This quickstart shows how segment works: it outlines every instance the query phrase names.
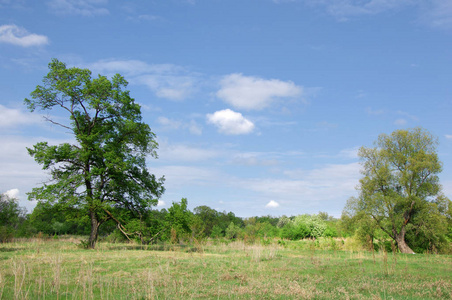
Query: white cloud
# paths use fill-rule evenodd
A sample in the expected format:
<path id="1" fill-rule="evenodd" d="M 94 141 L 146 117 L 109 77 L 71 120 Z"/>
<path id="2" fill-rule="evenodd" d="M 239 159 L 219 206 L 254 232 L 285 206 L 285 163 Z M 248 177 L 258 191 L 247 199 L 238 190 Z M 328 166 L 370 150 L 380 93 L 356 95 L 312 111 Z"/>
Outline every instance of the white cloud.
<path id="1" fill-rule="evenodd" d="M 271 201 L 267 203 L 265 207 L 268 208 L 276 208 L 280 206 L 279 203 L 273 200 L 271 200 Z"/>
<path id="2" fill-rule="evenodd" d="M 448 197 L 450 199 L 452 199 L 452 180 L 442 181 L 442 188 L 444 195 Z"/>
<path id="3" fill-rule="evenodd" d="M 444 136 L 448 139 L 452 139 L 452 135 L 445 134 L 447 135 Z"/>
<path id="4" fill-rule="evenodd" d="M 419 119 L 418 117 L 407 112 L 401 111 L 397 111 L 396 114 L 412 120 L 414 121 L 418 121 Z"/>
<path id="5" fill-rule="evenodd" d="M 218 111 L 213 114 L 207 114 L 207 120 L 208 122 L 217 126 L 220 132 L 226 134 L 231 135 L 248 134 L 252 132 L 255 127 L 253 123 L 244 117 L 241 113 L 235 112 L 229 109 Z"/>
<path id="6" fill-rule="evenodd" d="M 158 201 L 157 207 L 164 207 L 166 205 L 165 201 L 159 200 Z"/>
<path id="7" fill-rule="evenodd" d="M 348 19 L 348 17 L 364 15 L 371 15 L 381 13 L 390 10 L 396 9 L 414 3 L 414 0 L 369 0 L 365 1 L 357 0 L 305 0 L 306 3 L 314 5 L 319 5 L 324 6 L 328 13 L 334 16 L 340 20 L 340 21 L 344 21 Z"/>
<path id="8" fill-rule="evenodd" d="M 358 155 L 359 147 L 353 147 L 355 148 L 344 149 L 340 151 L 339 156 L 340 157 L 348 158 L 353 159 L 357 159 L 358 157 Z"/>
<path id="9" fill-rule="evenodd" d="M 354 17 L 379 14 L 389 11 L 393 11 L 412 8 L 417 8 L 417 14 L 413 18 L 420 20 L 424 23 L 437 28 L 452 28 L 452 2 L 445 0 L 424 0 L 420 1 L 416 0 L 369 0 L 365 1 L 359 0 L 305 0 L 303 1 L 309 5 L 320 6 L 325 8 L 328 13 L 336 18 L 340 21 L 347 21 L 350 17 Z"/>
<path id="10" fill-rule="evenodd" d="M 215 194 L 215 200 L 225 202 L 222 208 L 247 215 L 257 215 L 266 213 L 264 203 L 268 204 L 273 201 L 279 204 L 280 212 L 286 214 L 314 213 L 323 210 L 327 207 L 327 211 L 335 216 L 339 217 L 347 199 L 357 193 L 355 187 L 359 184 L 361 166 L 358 162 L 348 164 L 327 164 L 314 169 L 275 170 L 264 174 L 263 177 L 249 177 L 228 167 L 228 171 L 206 165 L 205 167 L 172 165 L 152 168 L 152 172 L 158 176 L 165 175 L 166 180 L 165 185 L 167 189 L 163 200 L 170 201 L 183 197 L 187 197 L 192 205 L 209 205 L 211 199 L 210 195 Z M 219 157 L 229 156 L 234 158 L 234 153 L 229 153 L 225 151 L 218 151 Z M 261 153 L 265 157 L 272 157 L 278 153 Z M 198 192 L 194 187 L 202 187 L 202 191 Z"/>
<path id="11" fill-rule="evenodd" d="M 170 119 L 165 117 L 160 117 L 157 119 L 157 123 L 161 125 L 164 129 L 169 130 L 188 129 L 188 131 L 192 134 L 197 135 L 201 135 L 202 133 L 202 128 L 196 121 L 192 120 L 188 122 L 184 122 L 177 120 Z"/>
<path id="12" fill-rule="evenodd" d="M 270 166 L 277 165 L 279 161 L 275 158 L 280 155 L 278 155 L 274 153 L 265 153 L 251 152 L 248 152 L 244 153 L 239 153 L 234 155 L 232 159 L 232 163 L 240 165 L 251 166 Z"/>
<path id="13" fill-rule="evenodd" d="M 11 189 L 7 191 L 4 194 L 8 196 L 9 198 L 18 199 L 19 194 L 19 190 L 17 189 Z"/>
<path id="14" fill-rule="evenodd" d="M 197 135 L 201 135 L 202 133 L 202 127 L 195 121 L 193 120 L 192 119 L 188 125 L 189 130 L 191 134 Z"/>
<path id="15" fill-rule="evenodd" d="M 394 124 L 399 126 L 403 126 L 407 124 L 407 120 L 405 119 L 398 119 L 394 121 Z"/>
<path id="16" fill-rule="evenodd" d="M 29 211 L 36 205 L 30 201 L 27 201 L 26 192 L 30 192 L 32 188 L 40 185 L 45 179 L 47 175 L 28 153 L 26 147 L 30 147 L 37 142 L 37 139 L 31 138 L 2 135 L 0 138 L 1 142 L 0 145 L 0 181 L 2 189 L 17 189 L 20 191 L 18 197 L 20 206 L 26 207 Z"/>
<path id="17" fill-rule="evenodd" d="M 145 85 L 159 97 L 171 100 L 183 100 L 189 97 L 196 92 L 200 81 L 199 78 L 200 75 L 189 71 L 182 67 L 170 64 L 149 64 L 145 62 L 137 60 L 102 60 L 89 65 L 89 69 L 109 75 L 119 73 L 123 75 L 132 83 Z"/>
<path id="18" fill-rule="evenodd" d="M 251 189 L 272 198 L 277 198 L 289 202 L 300 201 L 312 204 L 319 202 L 326 202 L 339 199 L 345 200 L 356 193 L 355 187 L 359 182 L 361 165 L 358 163 L 353 163 L 349 164 L 343 164 L 326 165 L 320 168 L 309 170 L 288 170 L 283 173 L 289 177 L 276 179 L 269 178 L 263 179 L 255 179 L 242 183 Z"/>
<path id="19" fill-rule="evenodd" d="M 300 97 L 303 91 L 302 87 L 296 85 L 290 81 L 285 82 L 275 79 L 268 80 L 256 77 L 244 76 L 241 74 L 231 74 L 223 77 L 220 83 L 221 87 L 216 96 L 237 108 L 251 110 L 255 109 L 257 110 L 265 108 L 279 98 L 287 98 Z"/>
<path id="20" fill-rule="evenodd" d="M 426 2 L 428 4 L 421 6 L 423 13 L 421 17 L 422 21 L 423 21 L 430 25 L 434 27 L 441 28 L 452 28 L 452 2 L 445 0 L 431 0 Z"/>
<path id="21" fill-rule="evenodd" d="M 177 75 L 155 74 L 149 74 L 145 75 L 142 75 L 137 78 L 137 83 L 145 84 L 149 88 L 154 91 L 157 96 L 161 98 L 165 98 L 171 100 L 182 100 L 190 96 L 195 90 L 195 85 L 196 81 L 194 77 L 189 76 L 185 76 L 181 74 Z"/>
<path id="22" fill-rule="evenodd" d="M 39 123 L 41 120 L 39 116 L 35 115 L 27 114 L 18 109 L 14 109 L 8 108 L 0 104 L 0 128 L 4 129 L 14 127 L 20 125 L 25 125 Z"/>
<path id="23" fill-rule="evenodd" d="M 151 171 L 158 177 L 165 175 L 165 187 L 168 192 L 179 189 L 183 188 L 187 192 L 191 187 L 196 186 L 211 187 L 218 184 L 223 184 L 224 177 L 219 174 L 216 170 L 208 168 L 202 167 L 185 166 L 175 165 L 166 165 L 168 166 L 157 167 L 153 167 Z"/>
<path id="24" fill-rule="evenodd" d="M 366 107 L 366 112 L 371 115 L 381 115 L 385 113 L 386 112 L 382 109 L 375 110 L 369 107 L 367 109 Z"/>
<path id="25" fill-rule="evenodd" d="M 11 25 L 4 25 L 0 26 L 0 43 L 6 43 L 24 47 L 39 46 L 48 44 L 48 39 L 45 35 L 32 34 L 23 28 L 17 26 L 13 24 Z"/>
<path id="26" fill-rule="evenodd" d="M 179 129 L 181 126 L 182 125 L 180 121 L 172 120 L 165 117 L 160 117 L 157 119 L 157 123 L 158 123 L 162 126 L 168 129 Z"/>
<path id="27" fill-rule="evenodd" d="M 183 161 L 187 162 L 202 161 L 208 160 L 220 156 L 220 151 L 202 148 L 199 148 L 181 144 L 176 144 L 171 145 L 165 142 L 159 142 L 159 159 L 163 161 L 174 163 L 176 161 Z"/>
<path id="28" fill-rule="evenodd" d="M 54 13 L 66 15 L 67 14 L 79 15 L 86 16 L 105 15 L 109 14 L 109 10 L 104 7 L 99 7 L 108 3 L 108 0 L 51 0 L 46 3 Z"/>

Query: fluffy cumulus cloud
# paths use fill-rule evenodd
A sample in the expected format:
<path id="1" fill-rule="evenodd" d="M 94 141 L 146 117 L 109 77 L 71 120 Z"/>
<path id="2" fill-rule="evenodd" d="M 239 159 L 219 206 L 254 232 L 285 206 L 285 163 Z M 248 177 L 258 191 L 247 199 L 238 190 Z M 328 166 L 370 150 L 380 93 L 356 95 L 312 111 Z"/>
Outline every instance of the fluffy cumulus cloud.
<path id="1" fill-rule="evenodd" d="M 109 14 L 109 10 L 102 6 L 107 4 L 109 2 L 106 0 L 51 0 L 47 2 L 47 4 L 51 11 L 57 14 L 69 14 L 86 16 L 105 15 Z"/>
<path id="2" fill-rule="evenodd" d="M 229 109 L 218 111 L 212 114 L 207 114 L 207 121 L 212 124 L 213 124 L 218 128 L 220 132 L 225 134 L 232 135 L 248 134 L 252 132 L 255 127 L 253 123 L 244 117 L 241 113 L 235 112 Z"/>
<path id="3" fill-rule="evenodd" d="M 275 208 L 279 207 L 279 203 L 273 200 L 271 200 L 271 201 L 267 203 L 265 207 L 268 208 Z"/>
<path id="4" fill-rule="evenodd" d="M 34 34 L 30 33 L 25 29 L 17 26 L 13 24 L 9 25 L 4 25 L 0 26 L 0 42 L 3 43 L 13 44 L 14 45 L 24 47 L 39 46 L 48 44 L 48 38 L 43 35 Z"/>
<path id="5" fill-rule="evenodd" d="M 296 85 L 290 81 L 283 81 L 275 79 L 270 80 L 249 76 L 245 76 L 241 74 L 229 74 L 231 75 L 224 76 L 220 82 L 221 87 L 216 96 L 235 107 L 240 109 L 255 110 L 263 109 L 273 103 L 276 99 L 283 98 L 290 98 L 302 96 L 302 87 Z"/>
<path id="6" fill-rule="evenodd" d="M 6 194 L 9 198 L 18 199 L 19 194 L 19 190 L 17 189 L 11 189 L 7 191 L 3 194 Z"/>
<path id="7" fill-rule="evenodd" d="M 92 70 L 104 74 L 111 75 L 119 73 L 125 76 L 127 80 L 134 84 L 141 84 L 146 86 L 155 93 L 158 97 L 171 100 L 183 100 L 189 97 L 196 92 L 200 79 L 200 75 L 189 71 L 182 67 L 170 64 L 149 64 L 145 62 L 137 60 L 102 60 L 87 66 Z"/>

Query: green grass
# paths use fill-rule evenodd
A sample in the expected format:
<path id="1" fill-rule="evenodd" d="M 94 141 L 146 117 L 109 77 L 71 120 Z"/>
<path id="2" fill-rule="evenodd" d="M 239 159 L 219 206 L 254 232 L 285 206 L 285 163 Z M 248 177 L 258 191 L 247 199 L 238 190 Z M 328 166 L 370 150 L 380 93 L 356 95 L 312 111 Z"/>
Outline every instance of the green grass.
<path id="1" fill-rule="evenodd" d="M 299 250 L 294 242 L 282 248 L 275 243 L 266 246 L 246 244 L 240 241 L 227 244 L 222 243 L 187 246 L 158 245 L 149 247 L 137 245 L 99 243 L 97 250 L 85 250 L 80 248 L 76 240 L 51 240 L 45 241 L 37 239 L 0 245 L 0 298 L 7 299 L 224 299 L 452 299 L 452 257 L 442 255 L 408 255 L 385 253 L 349 252 L 334 250 Z"/>

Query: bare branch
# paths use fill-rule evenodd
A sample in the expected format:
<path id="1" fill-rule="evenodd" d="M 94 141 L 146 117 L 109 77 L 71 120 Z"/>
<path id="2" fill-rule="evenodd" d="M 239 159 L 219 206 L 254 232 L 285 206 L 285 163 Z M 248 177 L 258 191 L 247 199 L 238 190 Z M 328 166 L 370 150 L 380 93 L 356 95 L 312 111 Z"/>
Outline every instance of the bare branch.
<path id="1" fill-rule="evenodd" d="M 45 116 L 43 116 L 44 119 L 49 122 L 55 125 L 57 125 L 70 130 L 72 131 L 72 128 L 69 127 L 60 123 L 56 122 L 49 118 Z"/>

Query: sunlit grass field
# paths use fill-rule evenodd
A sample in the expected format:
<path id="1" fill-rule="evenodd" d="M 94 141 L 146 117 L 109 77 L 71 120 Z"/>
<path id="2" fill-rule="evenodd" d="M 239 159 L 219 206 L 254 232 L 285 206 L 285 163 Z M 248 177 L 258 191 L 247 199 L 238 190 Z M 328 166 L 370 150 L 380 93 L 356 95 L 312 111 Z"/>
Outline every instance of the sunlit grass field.
<path id="1" fill-rule="evenodd" d="M 34 239 L 0 245 L 0 299 L 203 299 L 440 299 L 452 299 L 452 256 L 424 254 L 406 255 L 381 252 L 353 252 L 333 250 L 320 250 L 297 247 L 297 242 L 281 245 L 275 242 L 250 244 L 240 241 L 226 243 L 202 242 L 191 246 L 167 245 L 144 246 L 128 244 L 99 243 L 96 250 L 84 250 L 77 239 L 49 240 Z"/>

